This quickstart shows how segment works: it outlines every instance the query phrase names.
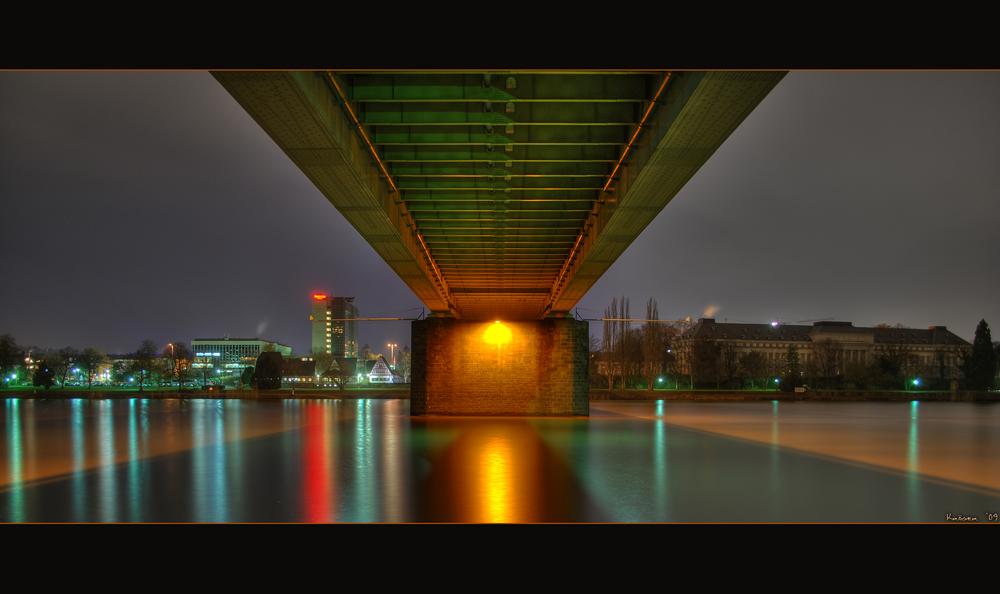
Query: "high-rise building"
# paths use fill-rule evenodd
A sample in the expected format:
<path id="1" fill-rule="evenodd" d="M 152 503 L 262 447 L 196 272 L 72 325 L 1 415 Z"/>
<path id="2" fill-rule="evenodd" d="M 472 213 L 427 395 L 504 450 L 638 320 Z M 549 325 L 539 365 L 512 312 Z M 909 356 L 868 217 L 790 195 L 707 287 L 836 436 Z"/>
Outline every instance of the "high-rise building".
<path id="1" fill-rule="evenodd" d="M 356 297 L 329 297 L 323 294 L 313 294 L 313 311 L 310 318 L 312 322 L 312 342 L 313 348 L 323 349 L 328 353 L 338 357 L 358 358 L 358 321 L 359 315 L 358 308 L 352 304 Z"/>

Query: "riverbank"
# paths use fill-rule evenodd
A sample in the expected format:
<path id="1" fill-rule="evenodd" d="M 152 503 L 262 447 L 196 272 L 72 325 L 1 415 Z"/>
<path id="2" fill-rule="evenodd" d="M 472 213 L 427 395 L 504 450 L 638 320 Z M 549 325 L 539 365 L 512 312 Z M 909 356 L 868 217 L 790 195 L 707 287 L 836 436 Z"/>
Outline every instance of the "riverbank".
<path id="1" fill-rule="evenodd" d="M 636 401 L 660 400 L 683 401 L 806 401 L 881 402 L 927 401 L 932 402 L 1000 402 L 1000 392 L 936 391 L 810 391 L 803 393 L 757 390 L 734 391 L 720 390 L 622 390 L 590 389 L 590 402 L 631 400 Z M 410 399 L 409 386 L 339 390 L 335 388 L 324 389 L 238 390 L 202 390 L 154 389 L 141 391 L 125 389 L 98 389 L 72 388 L 68 389 L 12 388 L 0 391 L 0 398 L 51 399 L 130 399 L 135 398 L 158 399 L 327 399 Z"/>
<path id="2" fill-rule="evenodd" d="M 397 387 L 396 388 L 328 389 L 321 389 L 241 390 L 233 389 L 222 390 L 182 389 L 148 389 L 143 391 L 126 389 L 92 389 L 80 388 L 72 389 L 12 388 L 0 391 L 0 398 L 49 399 L 88 399 L 92 400 L 141 398 L 158 400 L 165 399 L 246 399 L 250 400 L 273 399 L 409 399 L 409 387 Z"/>
<path id="3" fill-rule="evenodd" d="M 622 390 L 590 389 L 590 401 L 627 400 L 724 401 L 833 401 L 856 402 L 902 402 L 915 401 L 948 402 L 1000 402 L 1000 392 L 937 391 L 809 391 L 802 393 L 760 390 L 731 391 L 721 390 Z"/>

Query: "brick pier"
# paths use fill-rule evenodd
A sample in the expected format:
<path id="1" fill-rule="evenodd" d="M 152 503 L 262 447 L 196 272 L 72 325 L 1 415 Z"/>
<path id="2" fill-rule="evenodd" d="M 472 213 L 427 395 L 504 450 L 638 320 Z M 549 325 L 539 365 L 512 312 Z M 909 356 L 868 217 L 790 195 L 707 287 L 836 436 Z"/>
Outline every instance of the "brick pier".
<path id="1" fill-rule="evenodd" d="M 504 328 L 489 330 L 496 322 L 471 322 L 448 318 L 432 318 L 412 322 L 411 414 L 543 416 L 589 416 L 588 357 L 589 323 L 566 318 L 516 322 L 500 322 Z"/>

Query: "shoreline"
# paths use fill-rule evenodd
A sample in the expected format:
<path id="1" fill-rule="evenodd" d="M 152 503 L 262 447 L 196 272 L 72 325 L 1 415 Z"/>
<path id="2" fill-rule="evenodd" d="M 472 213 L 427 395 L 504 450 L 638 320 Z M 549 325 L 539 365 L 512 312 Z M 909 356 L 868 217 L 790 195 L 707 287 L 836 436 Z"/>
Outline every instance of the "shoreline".
<path id="1" fill-rule="evenodd" d="M 623 390 L 591 389 L 589 395 L 590 402 L 613 401 L 648 401 L 657 400 L 714 402 L 725 401 L 904 402 L 915 401 L 942 402 L 1000 402 L 1000 392 L 939 391 L 811 391 L 803 393 L 768 391 L 696 390 Z M 150 399 L 218 399 L 222 400 L 311 399 L 410 399 L 410 389 L 399 388 L 330 390 L 319 389 L 245 390 L 145 390 L 78 390 L 13 388 L 0 391 L 0 398 L 39 399 L 86 399 L 91 400 L 143 398 Z"/>

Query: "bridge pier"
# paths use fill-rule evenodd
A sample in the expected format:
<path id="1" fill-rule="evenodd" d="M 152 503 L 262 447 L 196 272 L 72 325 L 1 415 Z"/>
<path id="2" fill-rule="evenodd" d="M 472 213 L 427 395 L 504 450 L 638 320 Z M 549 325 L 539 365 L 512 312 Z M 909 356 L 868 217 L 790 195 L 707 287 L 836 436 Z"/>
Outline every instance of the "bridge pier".
<path id="1" fill-rule="evenodd" d="M 589 323 L 568 318 L 510 322 L 502 321 L 468 321 L 442 317 L 412 321 L 411 415 L 589 416 L 589 392 L 588 371 Z"/>

